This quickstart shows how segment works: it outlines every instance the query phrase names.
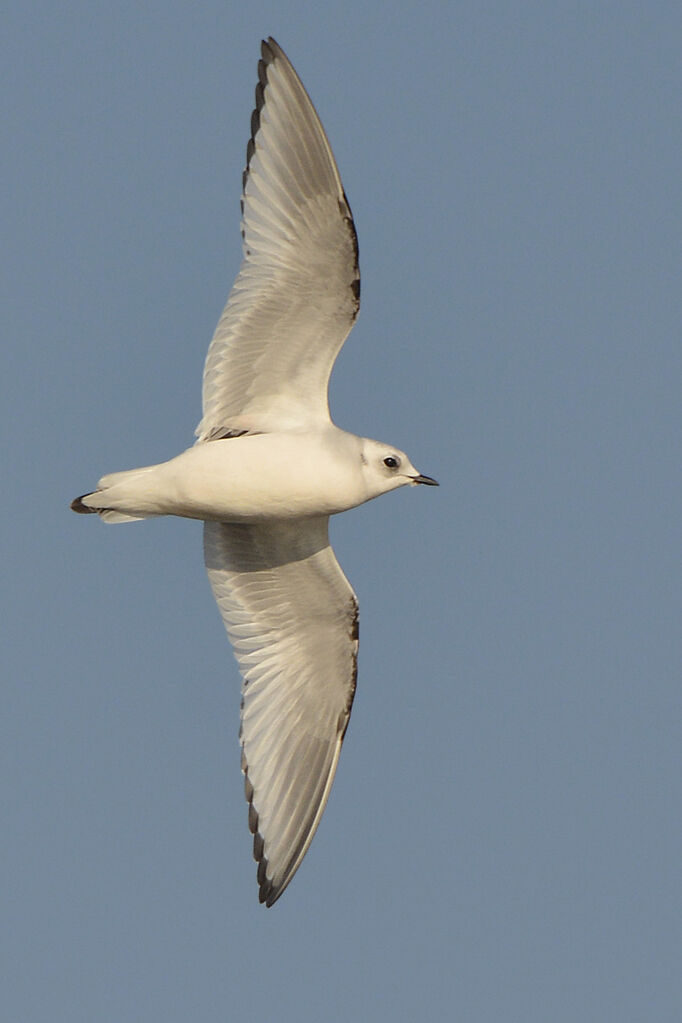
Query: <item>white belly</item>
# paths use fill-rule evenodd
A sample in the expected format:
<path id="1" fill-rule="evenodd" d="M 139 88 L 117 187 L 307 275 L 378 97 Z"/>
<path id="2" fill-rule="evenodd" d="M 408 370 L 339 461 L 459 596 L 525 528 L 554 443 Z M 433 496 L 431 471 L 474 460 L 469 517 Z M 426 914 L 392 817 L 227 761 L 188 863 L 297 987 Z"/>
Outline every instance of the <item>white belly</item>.
<path id="1" fill-rule="evenodd" d="M 124 511 L 161 515 L 170 514 L 206 520 L 233 521 L 292 518 L 334 514 L 355 506 L 368 499 L 352 436 L 335 430 L 338 437 L 332 444 L 322 435 L 265 434 L 200 443 L 167 462 L 140 473 L 122 474 L 112 477 L 110 488 L 106 477 L 100 482 L 104 489 L 98 497 L 109 506 Z"/>

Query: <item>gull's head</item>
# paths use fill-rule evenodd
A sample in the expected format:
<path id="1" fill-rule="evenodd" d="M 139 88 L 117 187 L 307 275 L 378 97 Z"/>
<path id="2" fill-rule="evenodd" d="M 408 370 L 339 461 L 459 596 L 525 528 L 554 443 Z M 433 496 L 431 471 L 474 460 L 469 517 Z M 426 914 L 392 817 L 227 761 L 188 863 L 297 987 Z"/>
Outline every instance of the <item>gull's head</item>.
<path id="1" fill-rule="evenodd" d="M 438 486 L 437 481 L 420 473 L 412 464 L 406 454 L 398 449 L 377 441 L 363 439 L 361 450 L 361 456 L 364 476 L 371 498 L 405 485 L 420 485 Z"/>

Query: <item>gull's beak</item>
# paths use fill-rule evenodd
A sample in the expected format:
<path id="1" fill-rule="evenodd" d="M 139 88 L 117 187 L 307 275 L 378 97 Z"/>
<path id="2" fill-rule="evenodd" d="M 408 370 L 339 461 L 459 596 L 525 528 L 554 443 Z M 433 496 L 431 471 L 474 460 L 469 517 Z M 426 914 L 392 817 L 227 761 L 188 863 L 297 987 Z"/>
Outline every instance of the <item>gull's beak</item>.
<path id="1" fill-rule="evenodd" d="M 439 482 L 434 479 L 425 475 L 420 474 L 416 476 L 410 477 L 414 484 L 422 484 L 430 486 L 439 486 Z"/>

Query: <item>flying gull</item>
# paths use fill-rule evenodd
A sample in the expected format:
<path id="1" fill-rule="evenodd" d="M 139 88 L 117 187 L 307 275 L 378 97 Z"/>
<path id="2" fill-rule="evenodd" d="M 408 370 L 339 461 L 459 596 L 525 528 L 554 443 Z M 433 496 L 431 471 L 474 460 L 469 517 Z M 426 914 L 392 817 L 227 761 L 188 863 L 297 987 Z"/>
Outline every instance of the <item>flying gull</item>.
<path id="1" fill-rule="evenodd" d="M 208 350 L 203 379 L 203 413 L 194 446 L 165 463 L 102 476 L 95 491 L 74 499 L 71 506 L 78 513 L 96 513 L 108 524 L 167 515 L 204 520 L 204 563 L 243 677 L 240 741 L 260 900 L 271 907 L 290 882 L 311 843 L 329 794 L 355 694 L 358 640 L 358 603 L 328 541 L 328 518 L 404 485 L 438 484 L 416 470 L 402 450 L 343 431 L 330 420 L 327 385 L 335 359 L 358 314 L 360 287 L 356 231 L 333 155 L 318 116 L 294 68 L 273 38 L 262 43 L 242 198 L 243 263 Z"/>

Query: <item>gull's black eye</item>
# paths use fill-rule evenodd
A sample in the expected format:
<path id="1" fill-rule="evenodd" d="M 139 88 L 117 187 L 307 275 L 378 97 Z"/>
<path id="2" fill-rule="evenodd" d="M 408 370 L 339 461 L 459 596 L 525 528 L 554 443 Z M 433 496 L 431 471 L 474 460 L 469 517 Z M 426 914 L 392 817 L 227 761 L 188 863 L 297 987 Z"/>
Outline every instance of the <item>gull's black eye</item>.
<path id="1" fill-rule="evenodd" d="M 387 456 L 383 461 L 385 466 L 389 468 L 394 469 L 398 467 L 400 463 L 396 457 L 392 456 Z"/>

